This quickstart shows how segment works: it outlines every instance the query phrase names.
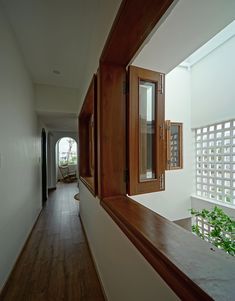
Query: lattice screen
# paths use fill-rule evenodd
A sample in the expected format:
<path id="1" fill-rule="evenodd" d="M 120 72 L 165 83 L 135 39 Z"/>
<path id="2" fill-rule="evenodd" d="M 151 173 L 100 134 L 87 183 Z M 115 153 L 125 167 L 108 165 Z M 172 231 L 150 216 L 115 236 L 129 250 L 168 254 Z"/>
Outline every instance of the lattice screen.
<path id="1" fill-rule="evenodd" d="M 196 191 L 197 195 L 207 198 L 225 203 L 228 203 L 235 206 L 235 120 L 233 120 L 215 124 L 200 128 L 195 130 L 196 162 Z"/>
<path id="2" fill-rule="evenodd" d="M 200 233 L 204 236 L 204 240 L 205 240 L 212 243 L 214 239 L 215 241 L 216 239 L 217 238 L 208 237 L 209 233 L 213 230 L 213 226 L 210 225 L 207 221 L 208 220 L 201 218 L 203 217 L 196 216 L 194 219 L 193 224 L 195 224 L 199 227 Z M 235 233 L 227 232 L 224 231 L 223 234 L 226 237 L 234 241 L 235 239 Z"/>

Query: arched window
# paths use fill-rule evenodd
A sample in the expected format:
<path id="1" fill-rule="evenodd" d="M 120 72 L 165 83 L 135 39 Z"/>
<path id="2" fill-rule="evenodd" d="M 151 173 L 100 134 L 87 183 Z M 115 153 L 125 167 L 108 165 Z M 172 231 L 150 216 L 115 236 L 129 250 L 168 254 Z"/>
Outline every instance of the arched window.
<path id="1" fill-rule="evenodd" d="M 67 164 L 72 165 L 76 165 L 77 163 L 77 144 L 75 140 L 69 137 L 64 137 L 59 140 L 58 151 L 58 157 L 59 165 L 63 165 Z"/>

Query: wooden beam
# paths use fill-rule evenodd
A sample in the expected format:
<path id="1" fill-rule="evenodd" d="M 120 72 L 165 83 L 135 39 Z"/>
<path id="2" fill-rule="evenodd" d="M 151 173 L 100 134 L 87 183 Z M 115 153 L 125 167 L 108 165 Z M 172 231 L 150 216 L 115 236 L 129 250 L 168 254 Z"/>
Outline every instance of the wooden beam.
<path id="1" fill-rule="evenodd" d="M 101 64 L 98 73 L 98 114 L 97 118 L 98 124 L 98 194 L 101 199 L 105 197 L 122 194 L 126 194 L 126 185 L 124 175 L 126 164 L 126 96 L 122 89 L 126 82 L 126 71 L 124 66 L 119 66 L 108 64 Z"/>
<path id="2" fill-rule="evenodd" d="M 127 66 L 150 33 L 167 10 L 174 1 L 172 0 L 124 0 L 121 5 L 102 53 L 101 58 L 101 62 L 111 63 L 120 65 Z"/>

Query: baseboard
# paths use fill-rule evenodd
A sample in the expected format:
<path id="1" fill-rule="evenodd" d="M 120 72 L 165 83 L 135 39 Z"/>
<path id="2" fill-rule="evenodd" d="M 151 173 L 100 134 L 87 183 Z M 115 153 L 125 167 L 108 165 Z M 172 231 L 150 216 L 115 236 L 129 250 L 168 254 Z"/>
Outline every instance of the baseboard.
<path id="1" fill-rule="evenodd" d="M 101 287 L 105 300 L 108 301 L 108 299 L 105 291 L 103 285 L 102 281 L 100 277 L 99 272 L 97 267 L 96 262 L 92 253 L 89 242 L 86 232 L 82 219 L 80 215 L 80 212 L 79 214 L 79 218 L 81 222 L 82 228 L 84 232 L 85 236 L 85 239 L 87 243 L 89 251 L 90 254 L 96 271 L 96 273 L 98 277 Z"/>
<path id="2" fill-rule="evenodd" d="M 1 301 L 7 291 L 8 285 L 12 276 L 13 272 L 15 269 L 17 265 L 20 260 L 25 249 L 31 236 L 34 229 L 37 223 L 42 211 L 42 208 L 41 208 L 30 231 L 29 232 L 21 250 L 18 255 L 8 276 L 2 288 L 0 288 L 0 299 Z"/>

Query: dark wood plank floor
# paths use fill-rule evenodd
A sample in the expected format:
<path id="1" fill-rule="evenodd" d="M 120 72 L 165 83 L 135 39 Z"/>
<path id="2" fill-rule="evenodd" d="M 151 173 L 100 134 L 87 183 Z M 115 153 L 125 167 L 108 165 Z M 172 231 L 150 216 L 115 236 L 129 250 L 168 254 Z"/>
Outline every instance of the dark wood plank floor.
<path id="1" fill-rule="evenodd" d="M 74 196 L 77 192 L 76 182 L 71 184 L 59 184 L 56 191 L 52 192 L 45 208 L 42 212 L 25 249 L 15 269 L 14 270 L 1 298 L 2 301 L 75 301 L 85 300 L 92 301 L 99 301 L 104 299 L 101 289 L 89 251 L 79 217 L 78 218 L 79 202 L 74 200 Z"/>

